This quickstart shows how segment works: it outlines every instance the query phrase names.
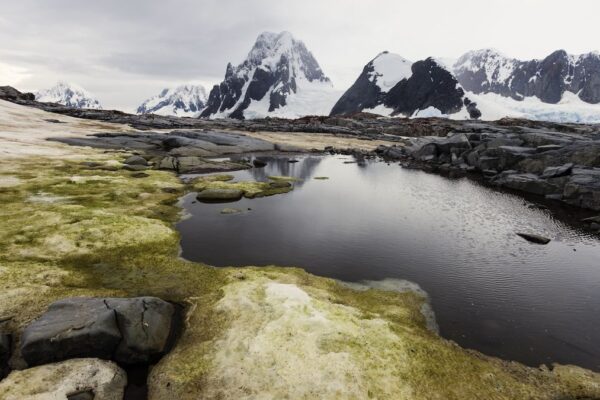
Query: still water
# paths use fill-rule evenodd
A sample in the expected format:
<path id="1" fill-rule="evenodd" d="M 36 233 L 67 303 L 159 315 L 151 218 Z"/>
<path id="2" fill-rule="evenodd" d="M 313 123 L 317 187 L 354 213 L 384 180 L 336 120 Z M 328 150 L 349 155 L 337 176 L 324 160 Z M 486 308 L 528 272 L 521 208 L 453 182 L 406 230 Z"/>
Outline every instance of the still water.
<path id="1" fill-rule="evenodd" d="M 184 197 L 184 206 L 191 217 L 178 224 L 184 258 L 217 266 L 270 265 L 297 266 L 315 274 L 352 282 L 393 278 L 416 282 L 429 294 L 442 336 L 487 354 L 536 366 L 542 363 L 571 363 L 600 371 L 600 238 L 556 220 L 549 211 L 532 207 L 531 203 L 517 196 L 492 190 L 467 179 L 453 180 L 376 161 L 357 164 L 342 156 L 300 156 L 294 164 L 284 157 L 269 157 L 267 167 L 232 173 L 239 180 L 266 180 L 268 175 L 286 175 L 301 178 L 291 193 L 266 198 L 246 199 L 228 205 L 196 203 L 194 195 Z M 547 246 L 531 244 L 514 233 L 530 231 L 553 239 Z M 225 206 L 243 209 L 242 214 L 226 215 L 219 213 Z M 328 176 L 329 180 L 316 180 L 317 176 Z"/>

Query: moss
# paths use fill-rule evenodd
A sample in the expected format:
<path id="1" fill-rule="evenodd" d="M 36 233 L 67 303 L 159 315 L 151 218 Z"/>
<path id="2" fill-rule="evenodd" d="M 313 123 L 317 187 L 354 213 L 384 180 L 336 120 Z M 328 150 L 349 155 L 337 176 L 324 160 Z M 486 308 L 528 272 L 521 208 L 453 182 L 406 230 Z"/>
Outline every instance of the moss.
<path id="1" fill-rule="evenodd" d="M 330 178 L 325 176 L 324 176 L 320 176 L 318 177 L 314 177 L 314 179 L 319 180 L 327 180 Z"/>
<path id="2" fill-rule="evenodd" d="M 56 299 L 72 296 L 127 296 L 152 295 L 180 303 L 186 307 L 185 328 L 175 348 L 152 369 L 149 382 L 150 398 L 249 398 L 253 397 L 330 398 L 464 399 L 477 398 L 506 399 L 550 399 L 600 396 L 600 377 L 587 371 L 572 367 L 535 369 L 469 352 L 427 330 L 421 308 L 426 299 L 418 293 L 375 290 L 356 291 L 333 280 L 310 275 L 301 269 L 272 267 L 214 268 L 178 258 L 179 237 L 172 224 L 179 219 L 178 199 L 185 191 L 211 187 L 239 187 L 250 197 L 291 190 L 290 182 L 234 182 L 228 178 L 202 179 L 186 188 L 172 173 L 149 170 L 147 179 L 132 178 L 127 171 L 89 168 L 76 162 L 34 158 L 0 161 L 0 172 L 10 184 L 0 189 L 0 317 L 10 316 L 9 329 L 17 333 Z M 89 161 L 112 166 L 111 153 L 87 154 Z"/>
<path id="3" fill-rule="evenodd" d="M 208 176 L 208 180 L 203 177 L 193 182 L 193 188 L 200 192 L 207 190 L 238 190 L 242 192 L 244 197 L 251 198 L 263 197 L 286 193 L 293 190 L 293 186 L 290 182 L 282 180 L 277 180 L 272 182 L 246 181 L 233 182 L 229 181 L 215 180 Z"/>
<path id="4" fill-rule="evenodd" d="M 267 178 L 273 181 L 293 182 L 297 182 L 302 180 L 299 179 L 294 177 L 286 176 L 270 176 Z"/>

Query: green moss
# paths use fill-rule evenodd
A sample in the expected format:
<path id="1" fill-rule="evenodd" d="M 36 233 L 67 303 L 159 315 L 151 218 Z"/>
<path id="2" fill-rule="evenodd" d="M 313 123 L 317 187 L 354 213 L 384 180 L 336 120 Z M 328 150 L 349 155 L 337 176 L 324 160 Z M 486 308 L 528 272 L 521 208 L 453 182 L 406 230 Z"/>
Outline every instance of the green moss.
<path id="1" fill-rule="evenodd" d="M 324 176 L 320 176 L 318 177 L 314 177 L 314 179 L 319 180 L 327 180 L 330 178 L 325 176 Z"/>
<path id="2" fill-rule="evenodd" d="M 0 187 L 0 317 L 12 317 L 7 326 L 17 334 L 55 299 L 72 296 L 127 296 L 152 295 L 182 304 L 186 310 L 184 330 L 175 348 L 152 369 L 150 380 L 150 398 L 230 398 L 247 397 L 301 398 L 512 399 L 562 399 L 600 396 L 600 377 L 576 367 L 558 367 L 553 370 L 529 368 L 465 350 L 427 330 L 421 308 L 426 299 L 414 292 L 397 293 L 373 289 L 358 292 L 333 280 L 311 275 L 299 269 L 274 267 L 214 268 L 178 258 L 179 236 L 172 226 L 181 213 L 175 202 L 187 190 L 202 190 L 208 187 L 238 187 L 250 198 L 292 190 L 288 182 L 232 182 L 232 176 L 199 180 L 187 188 L 173 174 L 148 169 L 146 179 L 132 178 L 127 171 L 91 168 L 75 162 L 40 159 L 0 160 L 0 175 L 10 184 Z M 90 161 L 112 166 L 111 154 L 96 153 Z"/>
<path id="3" fill-rule="evenodd" d="M 248 181 L 243 181 L 235 182 L 211 179 L 211 176 L 207 176 L 208 180 L 203 177 L 193 182 L 193 188 L 199 192 L 207 190 L 238 190 L 242 192 L 244 197 L 249 198 L 253 198 L 269 196 L 286 193 L 293 190 L 293 185 L 287 181 L 281 180 L 270 182 Z"/>
<path id="4" fill-rule="evenodd" d="M 294 177 L 286 176 L 269 176 L 268 179 L 275 181 L 294 182 L 302 181 L 299 179 Z"/>

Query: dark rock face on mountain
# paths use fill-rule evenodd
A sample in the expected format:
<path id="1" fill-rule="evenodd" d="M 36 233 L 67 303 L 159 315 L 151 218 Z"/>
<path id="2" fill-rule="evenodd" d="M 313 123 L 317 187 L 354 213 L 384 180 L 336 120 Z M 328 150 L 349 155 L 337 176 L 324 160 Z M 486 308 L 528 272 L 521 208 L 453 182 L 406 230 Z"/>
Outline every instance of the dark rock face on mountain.
<path id="1" fill-rule="evenodd" d="M 566 92 L 577 94 L 582 101 L 595 104 L 600 103 L 600 53 L 589 53 L 577 56 L 569 55 L 563 50 L 558 50 L 542 60 L 522 61 L 506 57 L 493 50 L 486 49 L 467 53 L 458 60 L 453 69 L 456 77 L 465 90 L 475 93 L 495 93 L 518 100 L 534 96 L 547 103 L 558 103 Z"/>
<path id="2" fill-rule="evenodd" d="M 14 88 L 10 86 L 0 86 L 0 99 L 11 101 L 35 101 L 35 95 L 32 93 L 23 93 Z"/>
<path id="3" fill-rule="evenodd" d="M 384 101 L 384 105 L 394 109 L 394 113 L 409 116 L 420 110 L 424 110 L 433 106 L 444 114 L 451 114 L 460 111 L 463 106 L 463 98 L 465 93 L 451 73 L 437 63 L 431 57 L 423 61 L 419 61 L 413 64 L 411 77 L 401 81 L 389 91 Z"/>
<path id="4" fill-rule="evenodd" d="M 260 35 L 245 61 L 235 68 L 230 62 L 227 66 L 224 80 L 220 85 L 215 85 L 211 91 L 205 108 L 200 117 L 209 117 L 217 115 L 240 119 L 245 117 L 244 112 L 253 101 L 260 101 L 266 98 L 268 102 L 268 113 L 287 105 L 287 96 L 300 90 L 300 82 L 315 82 L 330 83 L 329 79 L 323 73 L 312 53 L 307 49 L 303 42 L 294 39 L 290 33 L 284 32 L 277 34 L 266 32 Z"/>
<path id="5" fill-rule="evenodd" d="M 375 64 L 382 55 L 380 55 L 365 66 L 362 73 L 354 84 L 340 99 L 331 111 L 331 115 L 351 114 L 382 105 L 391 110 L 391 115 L 413 116 L 416 112 L 432 107 L 438 110 L 443 114 L 452 114 L 458 112 L 464 107 L 468 107 L 473 118 L 479 118 L 481 115 L 475 103 L 471 103 L 465 96 L 465 92 L 451 73 L 432 58 L 416 62 L 410 66 L 409 73 L 401 73 L 395 76 L 397 82 L 388 90 L 384 91 L 379 83 L 373 77 L 377 69 Z M 400 69 L 402 65 L 388 63 L 387 68 L 382 68 L 390 74 Z"/>

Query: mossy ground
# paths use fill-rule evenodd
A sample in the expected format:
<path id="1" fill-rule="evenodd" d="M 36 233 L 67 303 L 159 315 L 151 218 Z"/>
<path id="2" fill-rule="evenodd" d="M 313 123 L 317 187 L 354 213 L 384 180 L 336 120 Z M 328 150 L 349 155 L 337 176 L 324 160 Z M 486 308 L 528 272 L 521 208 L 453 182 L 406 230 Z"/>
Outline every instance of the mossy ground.
<path id="1" fill-rule="evenodd" d="M 78 162 L 41 158 L 0 160 L 0 182 L 10 182 L 0 188 L 0 317 L 12 317 L 7 326 L 16 334 L 52 302 L 62 297 L 87 295 L 118 296 L 154 295 L 186 306 L 184 330 L 175 348 L 152 370 L 149 381 L 151 399 L 308 398 L 479 399 L 564 399 L 600 396 L 600 379 L 595 375 L 573 367 L 558 367 L 553 370 L 533 369 L 466 351 L 427 330 L 421 307 L 425 299 L 417 293 L 374 290 L 356 291 L 330 279 L 320 278 L 292 268 L 213 268 L 179 259 L 179 237 L 172 224 L 181 216 L 176 201 L 185 191 L 198 189 L 198 185 L 238 185 L 252 193 L 256 185 L 214 178 L 186 187 L 172 173 L 150 170 L 145 178 L 133 178 L 130 172 L 114 168 L 126 155 L 88 151 L 87 158 L 102 165 L 91 169 Z"/>
<path id="2" fill-rule="evenodd" d="M 229 175 L 208 175 L 210 176 L 197 178 L 193 183 L 194 190 L 199 191 L 210 189 L 233 189 L 242 191 L 245 198 L 252 198 L 263 197 L 286 193 L 293 190 L 293 185 L 289 182 L 293 182 L 293 178 L 285 177 L 273 177 L 272 182 L 250 181 L 233 181 L 233 176 Z"/>

